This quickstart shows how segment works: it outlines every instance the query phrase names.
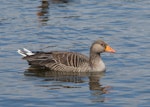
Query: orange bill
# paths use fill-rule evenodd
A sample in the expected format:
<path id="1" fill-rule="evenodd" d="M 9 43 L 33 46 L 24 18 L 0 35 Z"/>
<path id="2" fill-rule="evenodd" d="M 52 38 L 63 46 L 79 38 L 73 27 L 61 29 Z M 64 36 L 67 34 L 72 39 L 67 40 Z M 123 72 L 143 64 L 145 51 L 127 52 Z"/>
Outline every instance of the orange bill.
<path id="1" fill-rule="evenodd" d="M 115 50 L 108 45 L 107 45 L 105 49 L 105 52 L 113 53 L 117 52 Z"/>

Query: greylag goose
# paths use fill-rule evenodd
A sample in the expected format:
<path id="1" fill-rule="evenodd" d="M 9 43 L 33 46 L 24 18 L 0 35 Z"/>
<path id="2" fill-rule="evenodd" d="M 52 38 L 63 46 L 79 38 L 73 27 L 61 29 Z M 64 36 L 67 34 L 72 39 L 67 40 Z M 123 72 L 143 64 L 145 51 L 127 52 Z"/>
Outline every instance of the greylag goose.
<path id="1" fill-rule="evenodd" d="M 115 50 L 108 45 L 108 44 L 101 40 L 96 40 L 91 46 L 90 50 L 90 54 L 89 57 L 86 56 L 82 54 L 74 52 L 61 52 L 57 51 L 45 52 L 32 52 L 24 48 L 20 50 L 20 48 L 17 52 L 23 56 L 23 59 L 27 60 L 29 64 L 29 65 L 34 66 L 38 66 L 47 68 L 53 71 L 71 72 L 89 72 L 93 71 L 100 72 L 105 71 L 105 65 L 102 60 L 100 55 L 104 52 L 115 53 Z"/>

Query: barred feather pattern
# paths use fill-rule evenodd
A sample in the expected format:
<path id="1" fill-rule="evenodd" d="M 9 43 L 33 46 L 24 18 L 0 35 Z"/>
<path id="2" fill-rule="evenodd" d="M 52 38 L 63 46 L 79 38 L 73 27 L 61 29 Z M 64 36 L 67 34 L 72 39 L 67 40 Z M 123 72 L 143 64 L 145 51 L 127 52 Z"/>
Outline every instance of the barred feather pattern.
<path id="1" fill-rule="evenodd" d="M 89 63 L 89 58 L 86 56 L 82 54 L 73 52 L 45 52 L 47 53 L 43 52 L 39 52 L 35 53 L 35 55 L 33 55 L 29 56 L 23 58 L 28 61 L 30 65 L 35 65 L 40 66 L 38 65 L 43 66 L 49 68 L 51 70 L 56 71 L 71 72 L 69 71 L 76 72 L 83 72 L 88 71 L 90 70 Z"/>

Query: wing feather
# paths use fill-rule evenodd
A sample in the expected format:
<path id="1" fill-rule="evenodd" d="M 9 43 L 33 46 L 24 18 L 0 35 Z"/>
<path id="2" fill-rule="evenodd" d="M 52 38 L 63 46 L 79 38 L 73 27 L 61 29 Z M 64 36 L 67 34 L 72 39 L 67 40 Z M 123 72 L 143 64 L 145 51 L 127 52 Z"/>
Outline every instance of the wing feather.
<path id="1" fill-rule="evenodd" d="M 36 54 L 29 56 L 23 58 L 28 61 L 30 65 L 44 66 L 54 70 L 60 69 L 59 70 L 65 69 L 65 67 L 73 68 L 82 66 L 83 65 L 88 63 L 89 59 L 88 57 L 82 54 L 73 52 L 46 52 L 48 53 L 42 52 L 37 52 L 39 53 L 34 53 Z"/>

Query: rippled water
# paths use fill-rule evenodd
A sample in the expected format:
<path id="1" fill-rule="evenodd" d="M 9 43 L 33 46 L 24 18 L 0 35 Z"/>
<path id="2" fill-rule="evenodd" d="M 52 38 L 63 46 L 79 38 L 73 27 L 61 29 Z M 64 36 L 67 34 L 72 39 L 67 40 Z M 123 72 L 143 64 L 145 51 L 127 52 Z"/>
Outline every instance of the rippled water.
<path id="1" fill-rule="evenodd" d="M 38 0 L 31 1 L 25 0 L 1 0 L 0 9 L 0 77 L 0 107 L 14 107 L 18 106 L 25 107 L 30 106 L 34 107 L 41 106 L 39 107 L 74 106 L 74 107 L 81 106 L 92 106 L 115 107 L 148 107 L 150 104 L 150 53 L 150 10 L 150 0 L 64 0 L 64 2 L 57 2 L 60 0 L 49 0 L 49 3 Z M 23 61 L 16 51 L 19 48 L 24 47 L 34 51 L 39 50 L 45 51 L 54 50 L 60 50 L 80 52 L 84 54 L 88 55 L 91 43 L 98 38 L 101 38 L 110 44 L 113 48 L 117 50 L 117 54 L 103 54 L 103 59 L 107 67 L 107 70 L 105 74 L 68 74 L 52 72 L 54 73 L 35 70 L 27 70 L 28 68 L 27 62 Z"/>

